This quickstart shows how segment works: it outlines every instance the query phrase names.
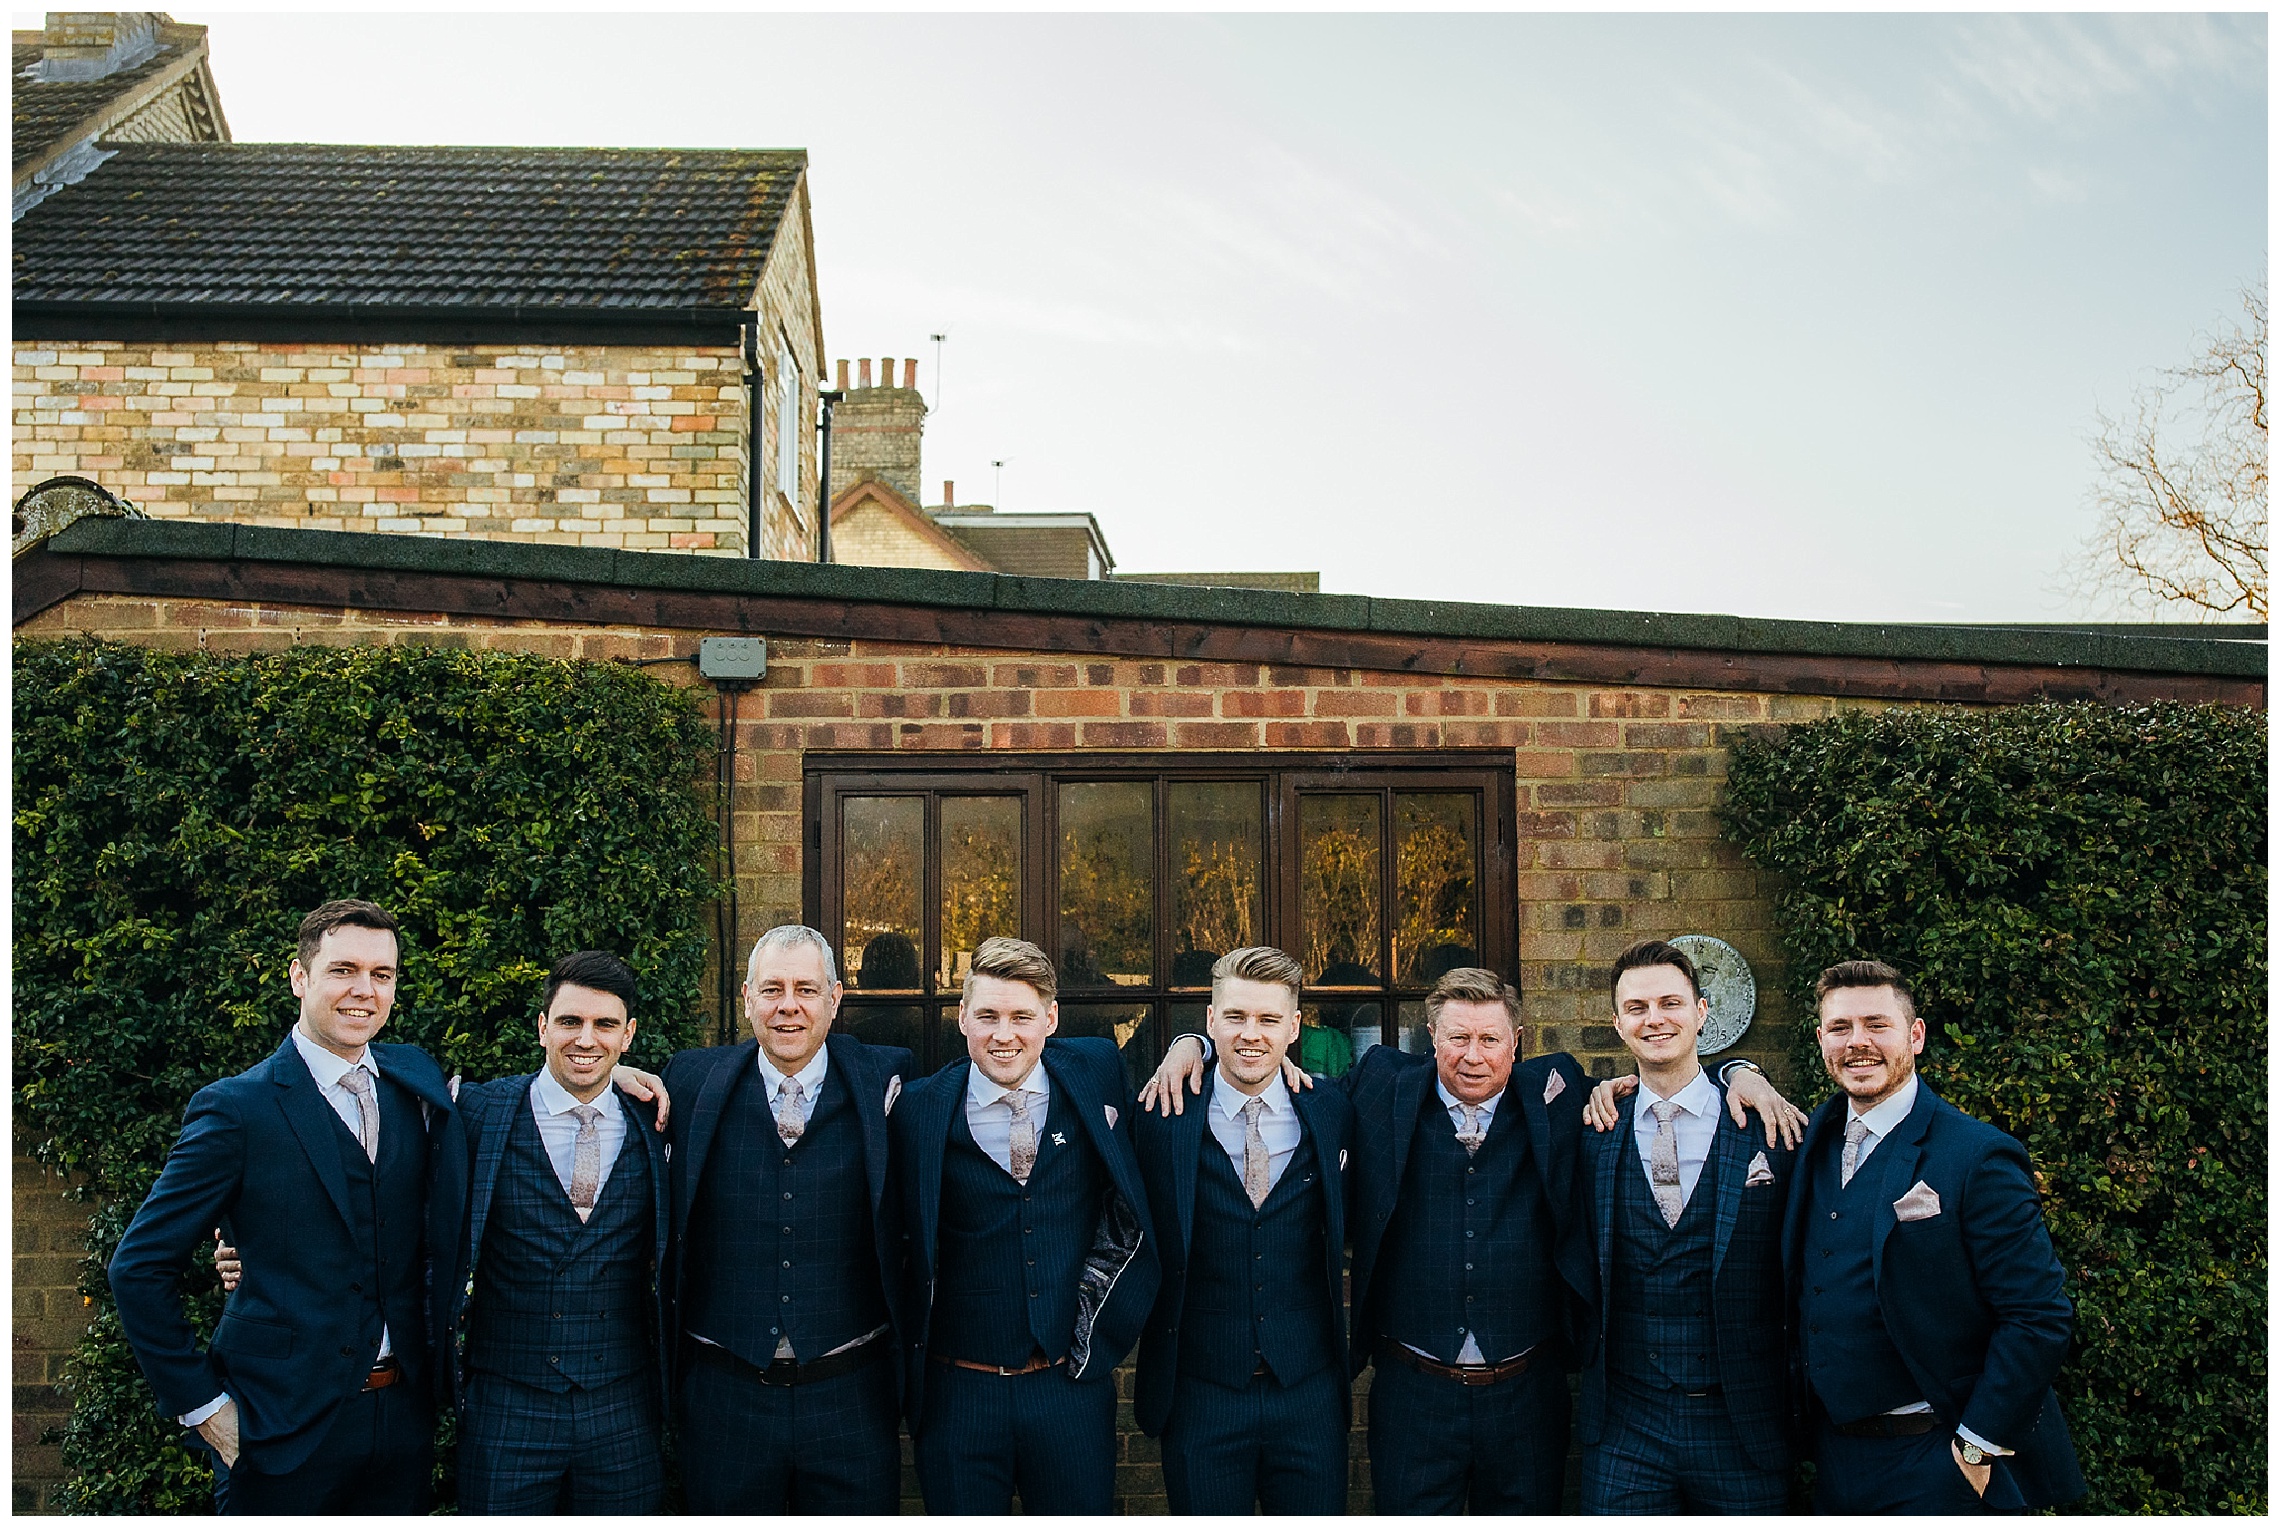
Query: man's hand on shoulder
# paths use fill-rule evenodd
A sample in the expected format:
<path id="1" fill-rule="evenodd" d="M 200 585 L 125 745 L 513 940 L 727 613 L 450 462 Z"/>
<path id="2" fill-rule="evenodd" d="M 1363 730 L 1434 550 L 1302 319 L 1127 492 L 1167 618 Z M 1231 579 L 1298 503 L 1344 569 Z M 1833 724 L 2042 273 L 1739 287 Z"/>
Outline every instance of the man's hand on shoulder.
<path id="1" fill-rule="evenodd" d="M 639 1068 L 621 1064 L 612 1070 L 612 1084 L 628 1096 L 645 1101 L 654 1100 L 657 1106 L 655 1129 L 661 1133 L 666 1130 L 669 1116 L 670 1098 L 660 1077 Z"/>
<path id="2" fill-rule="evenodd" d="M 1613 1129 L 1619 1121 L 1618 1101 L 1637 1089 L 1638 1083 L 1637 1075 L 1625 1075 L 1601 1081 L 1592 1091 L 1584 1106 L 1582 1118 L 1596 1131 L 1602 1133 Z"/>
<path id="3" fill-rule="evenodd" d="M 1735 1123 L 1746 1128 L 1749 1124 L 1744 1109 L 1757 1111 L 1764 1127 L 1767 1148 L 1785 1146 L 1794 1150 L 1801 1142 L 1808 1117 L 1784 1098 L 1759 1069 L 1752 1065 L 1735 1070 L 1727 1087 L 1727 1105 Z"/>
<path id="4" fill-rule="evenodd" d="M 1139 1092 L 1137 1102 L 1144 1108 L 1151 1108 L 1164 1117 L 1184 1114 L 1185 1094 L 1200 1094 L 1205 1073 L 1202 1046 L 1191 1036 L 1180 1036 L 1169 1047 L 1165 1058 Z"/>

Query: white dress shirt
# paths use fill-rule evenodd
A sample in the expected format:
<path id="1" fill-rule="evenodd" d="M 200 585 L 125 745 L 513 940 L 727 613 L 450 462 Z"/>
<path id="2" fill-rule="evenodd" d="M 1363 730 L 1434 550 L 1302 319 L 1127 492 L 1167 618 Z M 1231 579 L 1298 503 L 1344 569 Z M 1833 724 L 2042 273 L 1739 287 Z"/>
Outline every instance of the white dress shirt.
<path id="1" fill-rule="evenodd" d="M 1671 1119 L 1679 1170 L 1679 1184 L 1682 1206 L 1690 1201 L 1716 1137 L 1723 1095 L 1706 1072 L 1698 1070 L 1693 1079 L 1666 1101 L 1676 1105 Z M 1642 1170 L 1652 1188 L 1651 1153 L 1661 1128 L 1651 1105 L 1664 1099 L 1643 1080 L 1634 1108 L 1636 1143 Z"/>
<path id="2" fill-rule="evenodd" d="M 341 1120 L 353 1138 L 362 1143 L 362 1116 L 356 1096 L 340 1084 L 350 1070 L 362 1069 L 372 1077 L 375 1089 L 375 1143 L 379 1138 L 377 1061 L 367 1047 L 354 1061 L 344 1059 L 308 1038 L 297 1025 L 289 1032 L 296 1049 L 315 1080 L 321 1096 Z M 195 1428 L 214 1415 L 231 1399 L 226 1391 L 204 1405 L 177 1418 L 183 1425 Z M 377 1359 L 392 1357 L 392 1342 L 384 1323 Z"/>
<path id="3" fill-rule="evenodd" d="M 567 1196 L 573 1180 L 579 1120 L 572 1112 L 581 1103 L 543 1067 L 534 1078 L 528 1094 L 540 1140 Z M 627 1136 L 627 1120 L 614 1086 L 606 1085 L 591 1105 L 601 1112 L 596 1124 L 599 1152 L 599 1166 L 596 1181 L 597 1202 Z"/>
<path id="4" fill-rule="evenodd" d="M 1278 1068 L 1265 1089 L 1256 1096 L 1264 1103 L 1258 1121 L 1261 1136 L 1269 1152 L 1269 1188 L 1278 1183 L 1300 1144 L 1301 1128 L 1294 1105 Z M 1244 1177 L 1246 1135 L 1242 1111 L 1251 1098 L 1232 1085 L 1223 1073 L 1216 1078 L 1208 1116 L 1209 1129 L 1230 1158 L 1238 1180 Z"/>
<path id="5" fill-rule="evenodd" d="M 1436 1075 L 1436 1093 L 1454 1128 L 1461 1133 L 1465 1130 L 1464 1105 Z M 1478 1127 L 1484 1139 L 1490 1129 L 1504 1090 L 1500 1090 L 1481 1103 L 1470 1106 L 1476 1114 Z M 1476 1335 L 1468 1330 L 1456 1361 L 1460 1364 L 1477 1365 L 1489 1362 L 1478 1345 Z M 1412 1351 L 1424 1353 L 1412 1345 Z"/>
<path id="6" fill-rule="evenodd" d="M 758 1050 L 759 1075 L 762 1081 L 770 1115 L 774 1116 L 778 1099 L 787 1081 L 798 1081 L 802 1091 L 800 1106 L 803 1125 L 812 1121 L 818 1099 L 828 1071 L 828 1047 L 819 1047 L 816 1053 L 800 1071 L 788 1078 L 773 1063 L 765 1049 Z"/>
<path id="7" fill-rule="evenodd" d="M 978 1066 L 970 1067 L 965 1112 L 968 1128 L 981 1150 L 1010 1174 L 1011 1170 L 1010 1134 L 1012 1126 L 1012 1108 L 1004 1101 L 1014 1092 L 1025 1093 L 1031 1126 L 1040 1151 L 1046 1141 L 1045 1126 L 1050 1096 L 1049 1075 L 1040 1058 L 1026 1077 L 1008 1090 L 989 1079 Z"/>

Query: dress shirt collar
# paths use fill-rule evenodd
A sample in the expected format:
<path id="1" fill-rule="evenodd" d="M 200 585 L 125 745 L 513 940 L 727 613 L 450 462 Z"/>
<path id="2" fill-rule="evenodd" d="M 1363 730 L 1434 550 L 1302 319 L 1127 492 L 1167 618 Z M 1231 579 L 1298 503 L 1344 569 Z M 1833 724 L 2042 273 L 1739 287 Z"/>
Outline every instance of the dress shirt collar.
<path id="1" fill-rule="evenodd" d="M 1467 1107 L 1446 1086 L 1436 1074 L 1436 1090 L 1442 1104 L 1446 1109 L 1455 1110 Z M 1504 1090 L 1500 1090 L 1482 1103 L 1471 1106 L 1481 1113 L 1484 1124 L 1492 1121 Z"/>
<path id="2" fill-rule="evenodd" d="M 346 1073 L 360 1064 L 377 1079 L 379 1070 L 368 1045 L 356 1061 L 346 1060 L 307 1037 L 296 1024 L 291 1033 L 296 1048 L 319 1086 L 327 1088 L 338 1087 Z"/>
<path id="3" fill-rule="evenodd" d="M 1913 1072 L 1895 1093 L 1865 1112 L 1861 1111 L 1848 1100 L 1848 1116 L 1862 1119 L 1872 1135 L 1879 1140 L 1888 1136 L 1907 1116 L 1915 1104 L 1920 1079 Z"/>
<path id="4" fill-rule="evenodd" d="M 1227 1082 L 1223 1075 L 1214 1078 L 1214 1089 L 1210 1107 L 1231 1120 L 1240 1118 L 1243 1107 L 1252 1095 L 1245 1094 Z M 1278 1069 L 1265 1088 L 1256 1096 L 1265 1101 L 1265 1114 L 1276 1115 L 1292 1108 L 1292 1100 Z"/>
<path id="5" fill-rule="evenodd" d="M 1720 1091 L 1706 1070 L 1698 1070 L 1694 1078 L 1668 1100 L 1664 1100 L 1642 1081 L 1636 1112 L 1639 1117 L 1649 1119 L 1653 1118 L 1651 1107 L 1654 1102 L 1668 1101 L 1684 1112 L 1698 1117 L 1714 1119 L 1723 1101 Z"/>
<path id="6" fill-rule="evenodd" d="M 550 1070 L 542 1067 L 536 1075 L 533 1085 L 533 1097 L 540 1117 L 561 1115 L 579 1106 L 580 1101 L 556 1080 Z M 619 1112 L 620 1106 L 614 1085 L 606 1085 L 591 1105 L 600 1110 L 604 1117 L 613 1117 Z"/>
<path id="7" fill-rule="evenodd" d="M 828 1045 L 818 1048 L 816 1054 L 790 1079 L 777 1068 L 764 1048 L 757 1050 L 760 1073 L 768 1099 L 773 1105 L 786 1080 L 796 1080 L 801 1086 L 803 1099 L 811 1100 L 817 1097 L 828 1068 Z"/>
<path id="8" fill-rule="evenodd" d="M 1025 1092 L 1040 1100 L 1049 1099 L 1050 1093 L 1049 1077 L 1041 1054 L 1028 1075 L 1013 1088 L 1001 1087 L 986 1076 L 978 1066 L 969 1065 L 968 1103 L 971 1108 L 985 1108 L 1001 1101 L 1014 1092 Z"/>

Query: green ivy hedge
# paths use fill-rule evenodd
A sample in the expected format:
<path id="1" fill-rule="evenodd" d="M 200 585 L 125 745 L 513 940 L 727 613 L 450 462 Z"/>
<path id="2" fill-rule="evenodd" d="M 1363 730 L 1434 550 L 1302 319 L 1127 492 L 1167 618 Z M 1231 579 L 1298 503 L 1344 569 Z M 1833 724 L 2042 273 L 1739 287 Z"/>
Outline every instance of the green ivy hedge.
<path id="1" fill-rule="evenodd" d="M 534 1068 L 536 1003 L 550 960 L 574 948 L 610 948 L 631 963 L 644 988 L 633 1059 L 654 1068 L 676 1047 L 698 1042 L 715 827 L 695 783 L 712 769 L 714 739 L 693 698 L 632 668 L 493 652 L 361 647 L 235 658 L 78 640 L 17 644 L 14 657 L 14 963 L 16 1120 L 35 1134 L 43 1160 L 82 1173 L 95 1209 L 84 1285 L 96 1317 L 68 1372 L 74 1411 L 64 1435 L 65 1511 L 210 1512 L 210 1473 L 158 1414 L 120 1333 L 101 1268 L 162 1167 L 190 1094 L 269 1055 L 297 1014 L 285 971 L 300 917 L 326 898 L 359 895 L 385 904 L 404 924 L 404 970 L 387 1038 L 423 1045 L 450 1071 L 481 1079 Z M 218 1319 L 220 1295 L 204 1269 L 190 1278 L 194 1320 Z"/>
<path id="2" fill-rule="evenodd" d="M 2267 1181 L 2266 721 L 2261 712 L 2219 706 L 2078 707 L 1850 713 L 1743 742 L 1733 754 L 1726 825 L 1752 861 L 1779 874 L 1777 914 L 1802 1015 L 1795 1045 L 1800 1074 L 1827 1086 L 1810 1023 L 1814 974 L 1836 960 L 1873 955 L 1910 974 L 1929 1033 L 1921 1070 L 1941 1096 L 2017 1136 L 2030 1150 L 2077 1311 L 2076 1345 L 2057 1383 L 2092 1490 L 2081 1511 L 2265 1513 Z"/>

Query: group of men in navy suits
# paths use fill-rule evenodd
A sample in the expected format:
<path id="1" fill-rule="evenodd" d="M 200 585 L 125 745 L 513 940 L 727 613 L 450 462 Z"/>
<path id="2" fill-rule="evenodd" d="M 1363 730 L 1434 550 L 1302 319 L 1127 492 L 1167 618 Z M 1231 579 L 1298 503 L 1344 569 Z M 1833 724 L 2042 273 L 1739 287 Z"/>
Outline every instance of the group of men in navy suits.
<path id="1" fill-rule="evenodd" d="M 1568 1374 L 1582 1367 L 1586 1511 L 1779 1511 L 1798 1443 L 1821 1461 L 1821 1505 L 1840 1512 L 2011 1509 L 2065 1501 L 2082 1486 L 2050 1386 L 2071 1321 L 2022 1150 L 1936 1099 L 1912 1074 L 1924 1031 L 1898 973 L 1861 961 L 1823 974 L 1820 1035 L 1839 1093 L 1806 1127 L 1754 1068 L 1714 1083 L 1693 1052 L 1706 1007 L 1683 952 L 1648 942 L 1617 961 L 1611 999 L 1641 1090 L 1589 1083 L 1566 1054 L 1519 1062 L 1518 994 L 1489 971 L 1451 971 L 1428 999 L 1432 1055 L 1374 1046 L 1342 1078 L 1317 1085 L 1291 1065 L 1303 971 L 1281 951 L 1251 947 L 1218 958 L 1204 1036 L 1181 1038 L 1137 1104 L 1112 1042 L 1059 1038 L 1055 970 L 1034 944 L 993 937 L 976 950 L 958 1013 L 967 1056 L 919 1079 L 909 1053 L 832 1033 L 841 992 L 829 943 L 795 924 L 763 934 L 746 965 L 747 1042 L 677 1053 L 658 1080 L 621 1062 L 637 1028 L 635 978 L 613 955 L 582 951 L 554 965 L 537 1016 L 540 1071 L 461 1087 L 415 1047 L 380 1044 L 400 960 L 393 921 L 372 903 L 330 902 L 308 917 L 290 973 L 301 1019 L 269 1061 L 197 1094 L 167 1166 L 110 1264 L 123 1326 L 159 1399 L 213 1453 L 225 1512 L 411 1512 L 428 1505 L 436 1407 L 458 1410 L 460 1505 L 474 1513 L 659 1510 L 668 1415 L 692 1512 L 894 1512 L 903 1422 L 930 1512 L 1106 1513 L 1114 1501 L 1116 1366 L 1137 1342 L 1136 1414 L 1160 1446 L 1174 1512 L 1341 1512 L 1351 1380 L 1374 1363 L 1368 1454 L 1381 1512 L 1557 1511 L 1569 1430 Z M 180 1276 L 216 1227 L 231 1301 L 203 1351 L 182 1310 Z"/>

